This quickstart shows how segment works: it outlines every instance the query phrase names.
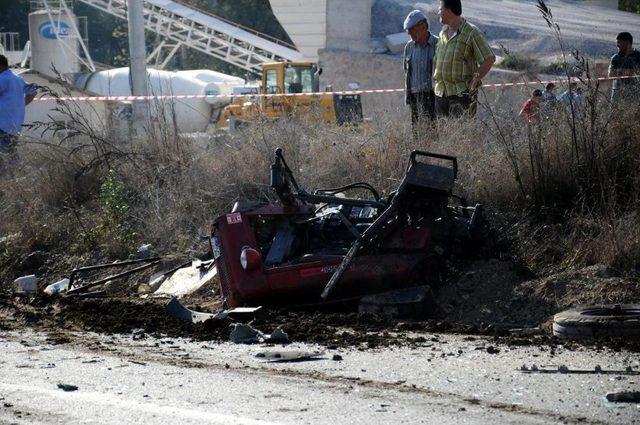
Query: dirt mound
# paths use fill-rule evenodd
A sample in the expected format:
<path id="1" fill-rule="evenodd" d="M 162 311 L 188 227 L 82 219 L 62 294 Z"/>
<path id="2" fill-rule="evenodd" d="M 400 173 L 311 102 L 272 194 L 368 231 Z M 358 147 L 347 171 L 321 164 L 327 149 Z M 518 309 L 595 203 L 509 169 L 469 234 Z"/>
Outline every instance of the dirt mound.
<path id="1" fill-rule="evenodd" d="M 533 278 L 525 271 L 509 261 L 491 260 L 487 262 L 475 262 L 465 269 L 458 278 L 446 284 L 438 294 L 437 304 L 440 309 L 440 318 L 454 323 L 473 324 L 479 326 L 483 324 L 500 324 L 506 327 L 534 327 L 549 321 L 555 313 L 579 305 L 626 303 L 640 303 L 640 284 L 632 280 L 614 276 L 605 266 L 597 265 L 577 270 L 566 271 L 543 278 Z"/>
<path id="2" fill-rule="evenodd" d="M 554 343 L 550 338 L 508 338 L 510 328 L 531 327 L 546 323 L 554 313 L 578 304 L 629 303 L 640 301 L 640 285 L 632 281 L 613 276 L 602 266 L 594 266 L 580 270 L 563 272 L 543 279 L 535 279 L 511 262 L 492 260 L 472 263 L 438 292 L 436 303 L 439 307 L 434 320 L 404 321 L 386 316 L 339 311 L 316 310 L 294 311 L 264 309 L 250 324 L 266 334 L 279 327 L 287 333 L 292 341 L 316 343 L 330 347 L 350 347 L 369 348 L 399 345 L 420 345 L 427 342 L 423 333 L 444 332 L 490 335 L 507 338 L 506 343 L 519 345 Z M 29 303 L 20 300 L 0 297 L 0 329 L 18 329 L 24 326 L 49 330 L 66 330 L 124 334 L 183 337 L 199 340 L 228 341 L 231 321 L 210 321 L 200 324 L 179 321 L 166 314 L 167 299 L 142 299 L 130 296 L 92 299 L 38 299 Z M 200 295 L 193 295 L 182 301 L 193 310 L 215 312 L 219 310 L 219 301 L 208 290 Z"/>
<path id="3" fill-rule="evenodd" d="M 449 321 L 477 325 L 492 323 L 515 327 L 538 326 L 540 316 L 539 311 L 544 308 L 542 301 L 529 299 L 519 291 L 519 285 L 526 281 L 527 275 L 510 261 L 489 260 L 474 262 L 463 270 L 457 279 L 451 281 L 444 285 L 437 295 L 436 305 L 438 305 L 440 317 Z"/>
<path id="4" fill-rule="evenodd" d="M 0 328 L 15 329 L 25 326 L 43 329 L 50 329 L 80 331 L 91 331 L 109 334 L 115 333 L 126 334 L 134 333 L 139 334 L 147 333 L 157 335 L 182 336 L 206 340 L 222 340 L 229 336 L 222 327 L 198 325 L 173 319 L 165 311 L 167 300 L 143 300 L 131 298 L 101 298 L 99 299 L 60 299 L 47 304 L 25 304 L 18 300 L 0 300 Z"/>
<path id="5" fill-rule="evenodd" d="M 16 300 L 0 299 L 0 329 L 18 329 L 26 326 L 40 329 L 53 330 L 88 331 L 110 334 L 133 334 L 139 337 L 148 334 L 155 336 L 187 337 L 198 340 L 229 341 L 231 320 L 209 321 L 197 324 L 175 320 L 166 313 L 167 299 L 144 300 L 129 298 L 104 298 L 100 299 L 80 299 L 72 300 L 60 299 L 49 304 L 25 304 Z M 412 332 L 429 332 L 446 331 L 469 332 L 475 330 L 439 321 L 430 321 L 409 323 L 382 316 L 366 314 L 319 311 L 287 311 L 265 310 L 257 317 L 250 324 L 267 334 L 279 327 L 286 332 L 292 341 L 316 343 L 331 347 L 361 346 L 367 348 L 386 346 L 419 344 L 426 341 L 423 337 L 413 335 Z M 206 310 L 203 306 L 212 302 L 203 299 L 199 304 L 192 298 L 187 305 L 193 309 Z"/>
<path id="6" fill-rule="evenodd" d="M 602 265 L 595 265 L 578 270 L 566 271 L 541 279 L 525 283 L 522 287 L 523 292 L 528 290 L 531 296 L 562 308 L 578 305 L 628 303 L 640 303 L 640 282 L 614 276 L 611 271 Z"/>

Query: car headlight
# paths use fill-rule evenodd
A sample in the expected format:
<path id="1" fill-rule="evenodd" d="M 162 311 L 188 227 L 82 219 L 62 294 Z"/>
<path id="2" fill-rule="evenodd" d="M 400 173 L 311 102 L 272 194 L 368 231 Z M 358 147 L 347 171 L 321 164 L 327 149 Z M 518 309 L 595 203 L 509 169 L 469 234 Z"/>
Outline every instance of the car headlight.
<path id="1" fill-rule="evenodd" d="M 255 270 L 261 266 L 262 261 L 260 253 L 256 250 L 252 248 L 248 247 L 244 247 L 241 252 L 240 257 L 240 263 L 242 268 L 247 271 L 251 270 Z"/>

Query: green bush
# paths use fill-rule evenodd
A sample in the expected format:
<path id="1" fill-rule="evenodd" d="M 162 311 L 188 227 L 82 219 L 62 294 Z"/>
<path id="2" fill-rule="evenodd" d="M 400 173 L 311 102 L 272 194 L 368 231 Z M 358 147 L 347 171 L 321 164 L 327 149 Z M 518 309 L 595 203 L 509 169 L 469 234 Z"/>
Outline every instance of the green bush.
<path id="1" fill-rule="evenodd" d="M 514 54 L 509 54 L 505 55 L 503 59 L 499 64 L 500 67 L 506 69 L 520 71 L 532 71 L 536 67 L 537 63 L 533 58 L 529 58 Z"/>
<path id="2" fill-rule="evenodd" d="M 131 223 L 130 218 L 131 206 L 126 195 L 126 187 L 117 177 L 114 171 L 110 170 L 104 182 L 100 187 L 99 202 L 101 209 L 101 218 L 100 223 L 96 230 L 97 232 L 105 242 L 108 252 L 115 257 L 126 257 L 133 251 L 136 234 Z"/>

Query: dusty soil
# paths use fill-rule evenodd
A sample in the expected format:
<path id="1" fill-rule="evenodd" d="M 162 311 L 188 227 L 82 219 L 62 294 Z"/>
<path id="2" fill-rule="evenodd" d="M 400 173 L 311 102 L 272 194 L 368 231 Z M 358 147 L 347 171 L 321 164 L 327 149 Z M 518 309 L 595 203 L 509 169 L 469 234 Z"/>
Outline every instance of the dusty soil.
<path id="1" fill-rule="evenodd" d="M 489 260 L 470 264 L 444 285 L 436 295 L 436 303 L 439 307 L 431 319 L 414 321 L 400 320 L 385 316 L 331 311 L 285 311 L 265 310 L 251 321 L 252 326 L 266 333 L 278 328 L 284 330 L 292 341 L 316 343 L 329 347 L 353 346 L 364 349 L 386 346 L 420 345 L 426 341 L 424 333 L 448 332 L 472 335 L 493 335 L 498 339 L 513 345 L 547 344 L 554 345 L 558 343 L 550 334 L 549 321 L 554 313 L 578 304 L 617 303 L 630 303 L 640 301 L 640 283 L 616 277 L 600 265 L 576 271 L 565 272 L 541 279 L 531 279 L 527 273 L 508 261 Z M 148 334 L 190 338 L 200 340 L 226 341 L 229 337 L 231 321 L 209 321 L 203 324 L 193 324 L 176 320 L 168 316 L 165 310 L 168 299 L 142 299 L 136 295 L 117 295 L 93 299 L 39 298 L 29 301 L 0 295 L 0 329 L 17 329 L 26 326 L 41 329 L 60 331 L 65 330 L 133 334 L 141 338 Z M 184 299 L 183 303 L 194 310 L 216 312 L 219 308 L 218 301 L 210 286 Z M 534 327 L 542 325 L 545 331 L 540 335 L 519 336 L 508 331 L 512 328 Z"/>
<path id="2" fill-rule="evenodd" d="M 141 300 L 129 297 L 111 297 L 107 298 L 70 300 L 62 298 L 45 304 L 41 299 L 27 305 L 19 299 L 0 299 L 0 329 L 17 329 L 25 326 L 52 330 L 91 331 L 102 333 L 133 333 L 139 335 L 150 334 L 154 336 L 166 335 L 174 337 L 187 337 L 199 340 L 227 341 L 229 337 L 231 320 L 210 321 L 200 324 L 193 324 L 176 320 L 169 316 L 165 310 L 168 299 Z M 386 317 L 354 313 L 341 313 L 321 311 L 307 311 L 301 312 L 266 310 L 251 321 L 252 326 L 266 333 L 278 328 L 284 330 L 292 341 L 319 343 L 328 346 L 362 346 L 366 348 L 394 345 L 405 345 L 424 342 L 424 337 L 412 336 L 410 331 L 443 331 L 450 330 L 476 332 L 472 327 L 452 325 L 443 321 L 405 322 Z"/>
<path id="3" fill-rule="evenodd" d="M 476 262 L 463 269 L 455 280 L 444 286 L 439 293 L 437 304 L 441 309 L 441 317 L 451 322 L 481 326 L 485 324 L 501 325 L 505 327 L 533 327 L 547 324 L 555 313 L 579 305 L 639 303 L 640 299 L 640 281 L 616 276 L 604 266 L 596 265 L 578 270 L 565 271 L 542 278 L 536 278 L 510 261 L 493 260 Z"/>

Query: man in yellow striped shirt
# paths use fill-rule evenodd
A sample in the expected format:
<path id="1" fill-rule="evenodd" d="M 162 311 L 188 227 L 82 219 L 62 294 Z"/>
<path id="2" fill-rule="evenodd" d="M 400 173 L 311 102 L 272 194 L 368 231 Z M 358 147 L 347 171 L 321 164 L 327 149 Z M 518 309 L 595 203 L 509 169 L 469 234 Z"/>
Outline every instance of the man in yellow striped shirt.
<path id="1" fill-rule="evenodd" d="M 482 80 L 490 70 L 495 62 L 496 58 L 481 31 L 462 17 L 462 9 L 461 0 L 441 0 L 439 10 L 440 20 L 443 25 L 436 51 L 434 78 L 435 84 L 434 88 L 436 99 L 436 112 L 438 116 L 461 116 L 466 113 L 475 116 L 477 91 L 482 85 Z"/>

